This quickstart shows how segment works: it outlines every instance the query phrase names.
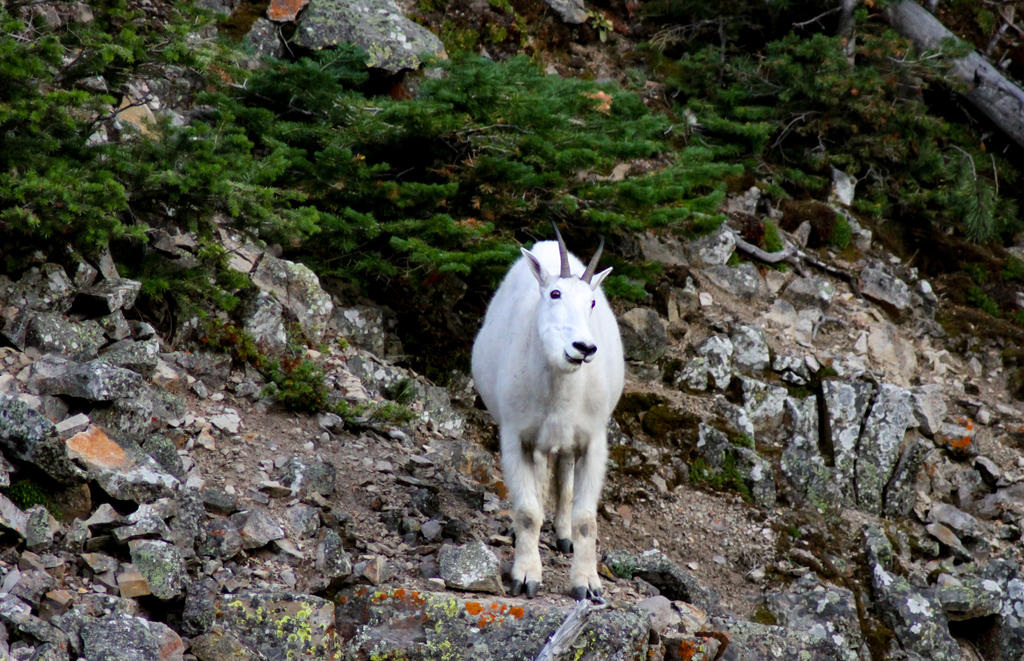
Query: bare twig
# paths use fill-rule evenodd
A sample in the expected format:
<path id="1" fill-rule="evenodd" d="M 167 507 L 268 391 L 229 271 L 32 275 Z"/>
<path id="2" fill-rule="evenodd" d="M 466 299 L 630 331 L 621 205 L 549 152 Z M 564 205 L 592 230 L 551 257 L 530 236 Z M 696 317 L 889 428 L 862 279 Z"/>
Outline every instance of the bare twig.
<path id="1" fill-rule="evenodd" d="M 559 628 L 555 631 L 537 656 L 535 661 L 552 661 L 565 651 L 575 640 L 585 625 L 590 612 L 601 609 L 606 608 L 608 604 L 592 604 L 585 599 L 577 602 Z"/>
<path id="2" fill-rule="evenodd" d="M 832 8 L 806 21 L 791 24 L 793 28 L 802 28 L 814 23 L 821 21 L 824 18 L 843 9 L 841 5 Z"/>

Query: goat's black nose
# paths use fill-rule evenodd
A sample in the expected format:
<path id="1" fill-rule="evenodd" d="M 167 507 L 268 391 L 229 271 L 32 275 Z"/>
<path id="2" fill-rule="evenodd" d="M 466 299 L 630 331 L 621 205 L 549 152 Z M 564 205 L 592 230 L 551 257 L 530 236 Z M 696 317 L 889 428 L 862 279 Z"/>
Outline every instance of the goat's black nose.
<path id="1" fill-rule="evenodd" d="M 597 349 L 596 345 L 590 344 L 583 342 L 577 341 L 573 343 L 573 347 L 579 351 L 584 357 L 588 357 L 594 354 Z"/>

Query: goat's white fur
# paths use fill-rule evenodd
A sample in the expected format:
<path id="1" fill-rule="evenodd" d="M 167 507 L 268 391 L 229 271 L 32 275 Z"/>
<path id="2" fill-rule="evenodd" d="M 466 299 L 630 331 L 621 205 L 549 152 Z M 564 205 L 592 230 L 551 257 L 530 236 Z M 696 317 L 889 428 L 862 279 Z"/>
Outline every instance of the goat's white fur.
<path id="1" fill-rule="evenodd" d="M 571 540 L 574 551 L 570 574 L 571 593 L 577 598 L 600 595 L 596 550 L 597 531 L 596 512 L 607 461 L 607 423 L 623 389 L 624 363 L 619 328 L 600 286 L 610 268 L 583 280 L 584 266 L 575 256 L 568 255 L 571 277 L 560 277 L 559 242 L 546 240 L 537 244 L 513 265 L 491 300 L 472 351 L 472 371 L 478 393 L 499 426 L 502 466 L 514 509 L 515 555 L 511 575 L 514 593 L 525 584 L 528 597 L 534 595 L 543 577 L 538 546 L 548 476 L 554 477 L 556 508 L 554 523 L 557 540 Z"/>

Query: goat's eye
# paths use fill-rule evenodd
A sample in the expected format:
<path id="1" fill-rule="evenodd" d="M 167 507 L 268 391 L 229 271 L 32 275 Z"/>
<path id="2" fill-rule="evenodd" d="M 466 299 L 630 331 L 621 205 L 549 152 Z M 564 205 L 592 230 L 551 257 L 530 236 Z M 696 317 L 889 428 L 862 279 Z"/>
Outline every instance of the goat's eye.
<path id="1" fill-rule="evenodd" d="M 596 305 L 596 300 L 592 300 L 591 306 L 592 310 Z"/>
<path id="2" fill-rule="evenodd" d="M 550 298 L 554 299 L 558 299 L 562 296 L 560 290 L 555 289 L 557 290 L 552 290 L 550 293 Z"/>

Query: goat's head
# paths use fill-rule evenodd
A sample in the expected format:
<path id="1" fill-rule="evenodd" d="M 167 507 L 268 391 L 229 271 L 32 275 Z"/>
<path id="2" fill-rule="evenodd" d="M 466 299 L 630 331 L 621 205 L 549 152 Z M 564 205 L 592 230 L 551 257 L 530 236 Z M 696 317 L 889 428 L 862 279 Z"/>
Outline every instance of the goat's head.
<path id="1" fill-rule="evenodd" d="M 612 270 L 611 268 L 595 273 L 603 245 L 603 239 L 582 276 L 571 275 L 569 255 L 565 244 L 556 226 L 555 230 L 560 254 L 560 272 L 556 274 L 548 272 L 537 258 L 526 249 L 521 249 L 541 289 L 536 316 L 537 328 L 547 362 L 561 371 L 570 372 L 579 368 L 583 363 L 592 361 L 598 349 L 591 330 L 591 316 L 597 304 L 596 294 L 602 282 Z"/>

